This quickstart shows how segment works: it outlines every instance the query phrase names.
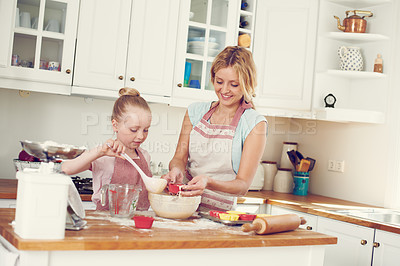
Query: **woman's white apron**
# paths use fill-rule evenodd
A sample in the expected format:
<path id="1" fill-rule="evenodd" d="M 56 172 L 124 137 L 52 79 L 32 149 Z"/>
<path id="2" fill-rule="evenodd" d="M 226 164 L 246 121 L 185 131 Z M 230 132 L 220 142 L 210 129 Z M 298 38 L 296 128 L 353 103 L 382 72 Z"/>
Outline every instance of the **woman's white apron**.
<path id="1" fill-rule="evenodd" d="M 236 112 L 234 117 L 229 125 L 215 125 L 208 122 L 211 116 L 214 112 L 218 104 L 209 110 L 192 130 L 190 136 L 188 165 L 187 165 L 188 179 L 200 175 L 207 175 L 215 180 L 226 181 L 230 181 L 236 179 L 236 174 L 233 169 L 232 164 L 232 144 L 235 131 L 241 116 L 246 108 L 251 108 L 251 104 L 243 102 Z M 221 211 L 234 209 L 236 206 L 236 196 L 226 193 L 213 191 L 206 189 L 202 195 L 201 203 L 198 210 L 200 211 L 221 210 Z"/>

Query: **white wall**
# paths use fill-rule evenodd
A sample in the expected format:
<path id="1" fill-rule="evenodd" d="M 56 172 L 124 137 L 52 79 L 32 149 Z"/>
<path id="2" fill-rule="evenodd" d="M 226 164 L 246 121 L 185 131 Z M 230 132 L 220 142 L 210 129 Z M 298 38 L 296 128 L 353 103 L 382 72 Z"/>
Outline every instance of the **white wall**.
<path id="1" fill-rule="evenodd" d="M 2 142 L 0 150 L 0 178 L 15 178 L 15 169 L 12 160 L 16 158 L 21 150 L 20 140 L 44 141 L 49 140 L 64 144 L 83 145 L 92 147 L 112 137 L 112 131 L 109 117 L 111 113 L 114 101 L 110 100 L 91 99 L 91 102 L 82 97 L 65 96 L 31 92 L 27 98 L 22 98 L 17 90 L 0 89 L 0 138 Z M 150 152 L 153 161 L 157 163 L 162 162 L 167 166 L 174 153 L 182 122 L 186 109 L 171 107 L 167 105 L 150 103 L 153 119 L 148 138 L 142 147 Z M 280 159 L 281 145 L 287 134 L 289 126 L 286 119 L 278 118 L 268 118 L 270 125 L 266 151 L 263 160 L 276 160 Z"/>

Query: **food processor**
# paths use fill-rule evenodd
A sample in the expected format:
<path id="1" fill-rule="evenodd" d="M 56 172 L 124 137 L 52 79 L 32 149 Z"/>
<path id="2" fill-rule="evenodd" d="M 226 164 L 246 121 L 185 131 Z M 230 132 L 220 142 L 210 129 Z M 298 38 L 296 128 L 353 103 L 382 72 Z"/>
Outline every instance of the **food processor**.
<path id="1" fill-rule="evenodd" d="M 22 171 L 18 171 L 16 175 L 18 181 L 17 200 L 17 204 L 15 220 L 15 230 L 22 238 L 41 239 L 60 239 L 64 238 L 65 230 L 82 230 L 86 224 L 84 208 L 79 194 L 70 177 L 60 170 L 54 167 L 54 161 L 68 159 L 72 159 L 83 153 L 87 149 L 84 147 L 77 147 L 72 145 L 58 144 L 52 141 L 40 142 L 26 141 L 20 141 L 23 149 L 29 154 L 38 158 L 42 161 L 39 169 L 34 169 L 26 168 Z"/>

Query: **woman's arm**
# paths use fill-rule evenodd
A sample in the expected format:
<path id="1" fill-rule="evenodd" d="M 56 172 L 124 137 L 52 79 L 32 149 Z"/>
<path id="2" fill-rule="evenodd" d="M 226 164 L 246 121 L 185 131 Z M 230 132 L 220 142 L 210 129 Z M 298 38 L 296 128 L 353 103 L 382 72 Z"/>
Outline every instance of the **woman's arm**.
<path id="1" fill-rule="evenodd" d="M 245 195 L 247 192 L 251 184 L 264 151 L 266 140 L 267 124 L 264 122 L 259 122 L 252 130 L 246 138 L 243 149 L 239 169 L 235 180 L 229 181 L 218 181 L 204 175 L 194 177 L 183 189 L 188 189 L 191 191 L 181 192 L 182 196 L 190 196 L 201 195 L 205 188 L 212 190 L 238 195 Z"/>
<path id="2" fill-rule="evenodd" d="M 184 175 L 188 158 L 189 149 L 190 133 L 193 127 L 188 114 L 188 111 L 186 111 L 181 130 L 176 150 L 174 156 L 169 164 L 169 168 L 170 172 L 161 177 L 172 183 L 179 183 L 183 182 Z"/>
<path id="3" fill-rule="evenodd" d="M 99 146 L 85 152 L 79 156 L 71 160 L 67 160 L 62 163 L 61 169 L 65 174 L 69 175 L 73 175 L 89 169 L 92 162 L 97 159 L 103 156 L 110 156 L 124 158 L 120 154 L 124 152 L 125 148 L 122 143 L 116 140 L 109 139 L 101 146 Z"/>

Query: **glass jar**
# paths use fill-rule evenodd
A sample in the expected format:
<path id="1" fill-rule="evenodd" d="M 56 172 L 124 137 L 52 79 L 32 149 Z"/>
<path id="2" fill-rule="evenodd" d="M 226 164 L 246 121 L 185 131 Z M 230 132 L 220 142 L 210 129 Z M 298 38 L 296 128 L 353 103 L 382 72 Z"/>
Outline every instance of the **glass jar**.
<path id="1" fill-rule="evenodd" d="M 288 156 L 287 152 L 293 150 L 297 150 L 297 147 L 298 143 L 294 142 L 283 142 L 283 146 L 282 151 L 280 163 L 280 168 L 292 169 L 293 170 L 294 168 Z"/>
<path id="2" fill-rule="evenodd" d="M 263 190 L 273 190 L 273 185 L 275 176 L 278 170 L 277 167 L 277 162 L 273 161 L 262 161 L 262 163 L 264 170 L 264 183 Z"/>
<path id="3" fill-rule="evenodd" d="M 276 175 L 274 179 L 273 190 L 273 191 L 283 193 L 292 193 L 293 191 L 294 185 L 293 181 L 292 170 L 291 169 L 283 168 L 279 168 Z"/>

